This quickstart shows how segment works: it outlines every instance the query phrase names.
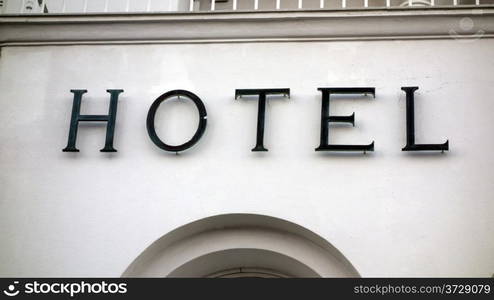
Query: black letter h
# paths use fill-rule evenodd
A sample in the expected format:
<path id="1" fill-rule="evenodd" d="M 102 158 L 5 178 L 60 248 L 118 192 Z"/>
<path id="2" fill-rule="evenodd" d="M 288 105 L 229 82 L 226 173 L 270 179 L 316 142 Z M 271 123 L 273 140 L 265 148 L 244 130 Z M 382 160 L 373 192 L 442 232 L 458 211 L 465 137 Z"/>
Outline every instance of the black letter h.
<path id="1" fill-rule="evenodd" d="M 76 147 L 76 143 L 79 121 L 98 122 L 107 122 L 107 127 L 105 144 L 104 148 L 99 151 L 104 152 L 117 152 L 117 150 L 113 148 L 113 144 L 117 107 L 119 94 L 123 92 L 123 90 L 106 90 L 111 96 L 110 100 L 109 113 L 108 115 L 81 115 L 80 112 L 82 96 L 88 90 L 70 90 L 74 95 L 69 134 L 67 146 L 61 151 L 66 152 L 80 152 Z"/>

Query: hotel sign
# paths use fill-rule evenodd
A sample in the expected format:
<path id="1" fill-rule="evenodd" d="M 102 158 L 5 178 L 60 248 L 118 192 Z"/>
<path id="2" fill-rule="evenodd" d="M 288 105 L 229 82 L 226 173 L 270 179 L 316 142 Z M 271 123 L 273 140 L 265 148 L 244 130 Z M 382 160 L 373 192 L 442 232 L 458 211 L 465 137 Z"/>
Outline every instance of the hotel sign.
<path id="1" fill-rule="evenodd" d="M 156 146 L 165 151 L 177 153 L 192 148 L 202 137 L 207 127 L 207 112 L 203 101 L 195 94 L 186 90 L 173 90 L 163 94 L 156 99 L 149 109 L 146 124 L 149 137 Z M 199 116 L 199 122 L 195 133 L 191 139 L 180 145 L 169 145 L 158 136 L 155 129 L 155 119 L 156 113 L 161 103 L 175 97 L 183 97 L 191 100 L 197 108 Z M 374 151 L 374 141 L 368 144 L 331 144 L 329 137 L 331 123 L 340 123 L 355 124 L 355 114 L 347 116 L 338 116 L 330 115 L 330 104 L 331 96 L 347 94 L 354 95 L 371 95 L 375 98 L 375 87 L 329 87 L 327 88 L 318 88 L 322 95 L 321 108 L 320 143 L 314 151 L 343 152 L 363 152 Z M 74 95 L 67 146 L 62 150 L 65 152 L 79 152 L 76 145 L 79 122 L 105 122 L 107 126 L 105 144 L 101 152 L 118 152 L 113 146 L 118 99 L 123 89 L 109 89 L 110 98 L 109 113 L 105 115 L 84 115 L 80 113 L 83 94 L 87 93 L 87 90 L 70 90 Z M 257 98 L 258 102 L 257 129 L 256 143 L 252 151 L 269 151 L 264 145 L 265 109 L 270 96 L 279 95 L 290 96 L 290 88 L 274 88 L 272 89 L 236 89 L 235 94 L 235 100 L 244 96 L 252 96 Z M 449 151 L 449 141 L 439 144 L 415 144 L 414 94 L 418 87 L 401 87 L 406 95 L 406 144 L 401 151 Z"/>

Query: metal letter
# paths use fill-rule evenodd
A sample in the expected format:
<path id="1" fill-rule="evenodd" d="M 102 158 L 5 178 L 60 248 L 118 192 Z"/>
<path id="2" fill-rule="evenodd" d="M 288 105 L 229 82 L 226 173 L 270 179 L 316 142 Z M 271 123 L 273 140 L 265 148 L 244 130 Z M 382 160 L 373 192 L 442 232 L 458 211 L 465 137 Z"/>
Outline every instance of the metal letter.
<path id="1" fill-rule="evenodd" d="M 116 90 L 106 90 L 111 95 L 110 100 L 109 112 L 108 115 L 81 115 L 80 112 L 82 96 L 88 90 L 70 90 L 74 95 L 72 112 L 67 146 L 61 151 L 66 152 L 80 152 L 76 147 L 76 143 L 79 121 L 95 122 L 107 122 L 107 127 L 105 144 L 104 148 L 99 151 L 104 152 L 117 152 L 117 150 L 113 148 L 113 144 L 117 107 L 119 94 L 124 91 L 120 89 Z"/>
<path id="2" fill-rule="evenodd" d="M 449 143 L 448 139 L 444 144 L 415 144 L 415 133 L 414 110 L 414 94 L 418 87 L 404 87 L 400 88 L 406 93 L 406 124 L 407 138 L 407 142 L 406 146 L 401 151 L 449 151 Z"/>
<path id="3" fill-rule="evenodd" d="M 330 116 L 329 108 L 330 106 L 330 94 L 372 94 L 375 98 L 375 88 L 371 87 L 355 87 L 353 88 L 318 88 L 318 90 L 322 92 L 321 126 L 320 145 L 314 151 L 363 151 L 364 153 L 367 151 L 374 151 L 374 141 L 367 145 L 337 145 L 329 144 L 329 123 L 349 123 L 355 126 L 354 113 L 349 116 Z"/>
<path id="4" fill-rule="evenodd" d="M 286 88 L 282 89 L 237 89 L 235 92 L 235 99 L 242 96 L 253 96 L 259 96 L 258 109 L 257 128 L 256 145 L 251 151 L 255 152 L 262 151 L 269 151 L 263 146 L 264 138 L 265 110 L 266 106 L 267 95 L 277 95 L 281 94 L 290 97 L 290 89 Z"/>
<path id="5" fill-rule="evenodd" d="M 185 150 L 191 147 L 197 143 L 204 133 L 207 125 L 207 113 L 204 104 L 199 97 L 191 92 L 184 90 L 173 90 L 163 94 L 156 99 L 151 106 L 148 112 L 146 125 L 149 136 L 155 145 L 164 150 L 177 153 Z M 155 118 L 156 112 L 160 104 L 167 99 L 176 96 L 178 97 L 183 96 L 194 102 L 198 110 L 199 116 L 199 122 L 197 130 L 191 139 L 185 143 L 180 145 L 174 146 L 166 144 L 158 137 L 155 128 Z"/>

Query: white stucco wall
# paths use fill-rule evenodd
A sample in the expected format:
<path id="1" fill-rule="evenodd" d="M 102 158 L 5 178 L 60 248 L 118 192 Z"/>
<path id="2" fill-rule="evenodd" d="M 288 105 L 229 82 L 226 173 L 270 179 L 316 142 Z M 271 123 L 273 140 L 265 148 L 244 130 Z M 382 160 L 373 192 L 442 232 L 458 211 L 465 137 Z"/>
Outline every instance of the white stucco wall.
<path id="1" fill-rule="evenodd" d="M 490 276 L 494 271 L 494 158 L 490 152 L 493 147 L 494 39 L 465 42 L 445 38 L 437 40 L 259 43 L 150 45 L 2 47 L 0 61 L 0 171 L 0 276 L 119 276 L 148 245 L 167 232 L 197 219 L 224 213 L 259 213 L 288 220 L 314 231 L 338 248 L 363 276 Z M 149 140 L 145 125 L 147 110 L 156 97 L 171 89 L 188 89 L 202 98 L 208 111 L 208 125 L 205 135 L 195 147 L 179 155 L 164 153 Z M 333 143 L 375 143 L 375 153 L 348 155 L 318 153 L 321 96 L 317 88 L 327 86 L 376 86 L 376 99 L 334 100 L 331 107 L 333 114 L 356 114 L 356 126 L 330 129 Z M 104 143 L 105 126 L 81 125 L 77 143 L 80 153 L 62 153 L 67 141 L 72 101 L 70 89 L 89 89 L 83 100 L 83 112 L 94 114 L 107 113 L 109 98 L 106 88 L 121 88 L 125 90 L 119 101 L 115 142 L 116 154 L 99 153 Z M 265 143 L 269 153 L 254 153 L 249 150 L 255 145 L 257 102 L 233 97 L 236 88 L 259 88 L 286 87 L 291 89 L 291 99 L 276 99 L 268 102 Z M 400 151 L 405 143 L 405 98 L 400 86 L 419 85 L 416 97 L 416 136 L 419 143 L 441 143 L 449 138 L 451 150 L 444 154 L 414 154 Z M 195 130 L 195 106 L 166 103 L 158 116 L 163 139 L 172 142 L 185 141 Z"/>

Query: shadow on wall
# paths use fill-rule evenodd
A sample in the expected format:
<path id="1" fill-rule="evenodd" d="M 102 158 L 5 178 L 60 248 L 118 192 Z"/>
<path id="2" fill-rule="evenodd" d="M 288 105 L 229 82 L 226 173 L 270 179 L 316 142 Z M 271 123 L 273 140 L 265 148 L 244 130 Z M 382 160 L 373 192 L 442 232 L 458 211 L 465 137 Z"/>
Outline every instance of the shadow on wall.
<path id="1" fill-rule="evenodd" d="M 358 273 L 349 261 L 333 246 L 321 237 L 301 226 L 281 219 L 262 215 L 248 214 L 226 214 L 206 218 L 187 224 L 172 231 L 157 240 L 140 254 L 123 273 L 123 277 L 277 277 L 359 277 Z"/>

